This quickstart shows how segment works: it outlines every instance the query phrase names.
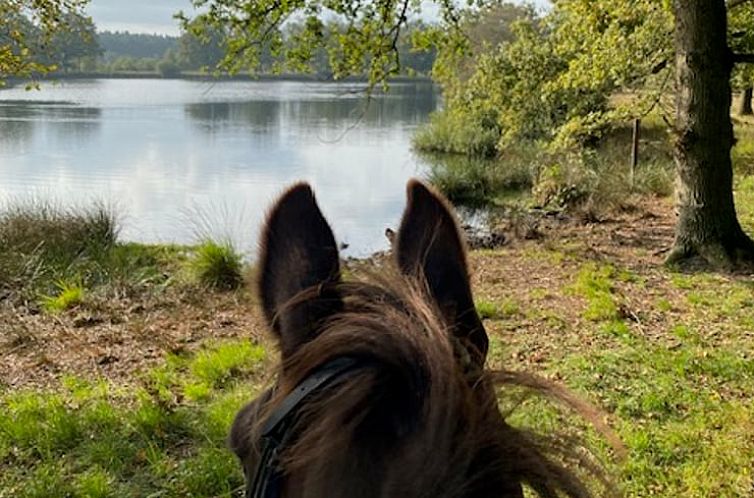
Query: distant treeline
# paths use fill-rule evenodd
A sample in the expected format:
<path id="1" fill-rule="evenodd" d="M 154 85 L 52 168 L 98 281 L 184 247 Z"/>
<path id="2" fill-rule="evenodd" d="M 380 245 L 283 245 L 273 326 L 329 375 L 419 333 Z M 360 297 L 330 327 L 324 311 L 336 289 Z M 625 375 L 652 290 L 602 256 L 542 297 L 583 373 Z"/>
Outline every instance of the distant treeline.
<path id="1" fill-rule="evenodd" d="M 30 41 L 34 58 L 42 64 L 56 66 L 52 76 L 99 75 L 136 75 L 153 74 L 169 77 L 179 76 L 185 73 L 194 75 L 200 72 L 212 73 L 226 54 L 223 32 L 217 32 L 201 39 L 189 32 L 176 36 L 124 32 L 98 31 L 91 18 L 69 14 L 75 18 L 68 21 L 70 28 L 50 39 L 44 38 L 42 32 L 31 21 L 23 19 L 18 23 L 24 31 L 24 38 Z M 398 44 L 403 70 L 401 76 L 428 75 L 435 60 L 435 51 L 417 51 L 412 48 L 411 36 L 419 30 L 427 29 L 423 24 L 414 24 L 407 29 Z M 323 47 L 308 68 L 298 68 L 292 73 L 299 74 L 308 73 L 320 79 L 331 79 L 333 74 L 327 52 Z M 264 49 L 255 72 L 259 74 L 270 74 L 280 71 L 282 57 L 274 55 L 272 50 Z M 295 36 L 300 27 L 294 23 L 288 23 L 283 30 L 282 37 L 283 43 Z M 325 36 L 330 37 L 338 36 L 345 27 L 333 22 L 328 25 Z M 283 72 L 292 72 L 284 67 Z"/>
<path id="2" fill-rule="evenodd" d="M 103 52 L 103 56 L 105 60 L 111 61 L 120 57 L 159 59 L 163 58 L 169 50 L 176 50 L 179 44 L 180 37 L 164 35 L 131 33 L 127 31 L 123 32 L 117 31 L 115 32 L 107 31 L 97 33 L 98 42 Z"/>

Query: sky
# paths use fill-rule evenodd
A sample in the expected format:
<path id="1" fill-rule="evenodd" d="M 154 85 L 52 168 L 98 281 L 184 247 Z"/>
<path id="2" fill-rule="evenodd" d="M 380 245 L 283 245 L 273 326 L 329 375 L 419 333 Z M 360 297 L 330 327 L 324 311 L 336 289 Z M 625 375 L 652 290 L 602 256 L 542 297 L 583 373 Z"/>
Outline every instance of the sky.
<path id="1" fill-rule="evenodd" d="M 179 34 L 177 22 L 173 19 L 173 15 L 180 10 L 191 12 L 191 0 L 91 0 L 87 11 L 93 18 L 99 30 L 122 31 L 127 31 L 139 33 L 153 33 L 175 35 Z M 548 0 L 534 0 L 535 4 L 542 6 L 547 5 Z M 432 9 L 425 9 L 431 17 Z"/>
<path id="2" fill-rule="evenodd" d="M 179 34 L 178 24 L 173 18 L 174 14 L 181 10 L 191 12 L 191 0 L 91 0 L 86 12 L 92 17 L 99 30 L 122 31 L 128 31 L 142 33 L 154 33 L 175 35 Z"/>

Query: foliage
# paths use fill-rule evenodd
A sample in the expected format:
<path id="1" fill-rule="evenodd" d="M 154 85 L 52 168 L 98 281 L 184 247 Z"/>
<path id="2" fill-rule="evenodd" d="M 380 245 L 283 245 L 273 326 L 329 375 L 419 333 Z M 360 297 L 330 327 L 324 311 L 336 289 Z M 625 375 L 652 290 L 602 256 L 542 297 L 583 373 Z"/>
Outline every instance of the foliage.
<path id="1" fill-rule="evenodd" d="M 630 115 L 641 115 L 651 111 L 669 80 L 668 62 L 671 54 L 670 15 L 662 5 L 653 1 L 596 2 L 589 0 L 563 0 L 555 3 L 552 10 L 542 16 L 531 10 L 509 7 L 503 39 L 492 37 L 487 44 L 476 41 L 471 60 L 452 43 L 441 49 L 434 72 L 443 84 L 447 100 L 446 114 L 461 114 L 478 123 L 494 122 L 500 134 L 498 151 L 522 141 L 537 142 L 558 148 L 589 144 L 600 138 L 612 123 L 626 120 Z M 640 98 L 628 100 L 625 105 L 610 106 L 609 98 L 617 91 L 633 91 L 642 90 Z"/>
<path id="2" fill-rule="evenodd" d="M 230 243 L 218 243 L 207 239 L 195 249 L 194 254 L 189 264 L 193 274 L 197 281 L 203 285 L 219 289 L 230 290 L 240 287 L 242 280 L 242 259 Z"/>
<path id="3" fill-rule="evenodd" d="M 180 63 L 184 68 L 197 69 L 213 69 L 217 66 L 224 56 L 226 51 L 225 42 L 225 34 L 220 30 L 213 30 L 206 33 L 206 36 L 202 37 L 195 36 L 191 30 L 186 30 L 179 39 L 178 52 L 178 56 Z"/>
<path id="4" fill-rule="evenodd" d="M 420 156 L 429 164 L 427 179 L 456 204 L 475 206 L 507 204 L 525 197 L 526 202 L 550 209 L 571 211 L 588 219 L 599 219 L 609 212 L 635 205 L 633 194 L 666 197 L 672 195 L 674 175 L 672 144 L 663 126 L 647 119 L 642 131 L 641 161 L 632 175 L 628 153 L 631 147 L 632 135 L 631 127 L 616 128 L 608 132 L 597 146 L 586 149 L 552 150 L 535 145 L 517 144 L 509 146 L 496 157 L 488 159 L 458 154 L 425 153 Z M 415 145 L 430 150 L 453 142 L 448 136 L 457 137 L 466 136 L 458 128 L 448 125 L 448 113 L 433 116 L 433 125 L 424 129 L 416 136 Z M 748 164 L 751 141 L 743 136 L 736 149 L 741 159 L 736 164 L 743 165 Z M 436 130 L 449 130 L 445 136 Z"/>
<path id="5" fill-rule="evenodd" d="M 176 77 L 180 75 L 181 71 L 180 65 L 170 60 L 163 60 L 158 63 L 156 67 L 158 72 L 164 77 L 170 78 L 171 77 Z"/>
<path id="6" fill-rule="evenodd" d="M 364 75 L 373 84 L 386 83 L 389 78 L 401 72 L 400 44 L 410 18 L 421 9 L 419 3 L 408 0 L 397 2 L 380 0 L 373 2 L 355 3 L 350 0 L 338 0 L 334 2 L 322 2 L 316 0 L 282 3 L 272 0 L 191 0 L 197 15 L 191 19 L 183 13 L 179 15 L 184 30 L 202 40 L 209 40 L 213 33 L 219 31 L 225 33 L 227 51 L 219 69 L 233 73 L 243 70 L 256 70 L 263 64 L 263 56 L 267 50 L 277 62 L 275 70 L 300 72 L 325 51 L 334 78 L 339 79 L 351 75 Z M 456 9 L 453 3 L 443 1 L 442 15 L 448 19 Z M 285 25 L 295 19 L 297 28 L 286 32 Z M 328 23 L 329 18 L 336 20 L 336 24 Z"/>
<path id="7" fill-rule="evenodd" d="M 508 151 L 505 157 L 493 160 L 472 158 L 461 156 L 427 155 L 423 156 L 431 165 L 428 177 L 429 182 L 439 189 L 454 204 L 469 206 L 493 205 L 502 200 L 508 200 L 512 193 L 527 191 L 532 186 L 533 180 L 532 164 L 536 164 L 536 152 L 526 149 Z"/>
<path id="8" fill-rule="evenodd" d="M 24 0 L 1 0 L 0 5 L 0 85 L 9 77 L 28 78 L 54 70 L 59 61 L 39 60 L 49 45 L 53 44 L 72 30 L 76 31 L 79 20 L 86 19 L 80 14 L 88 0 L 52 0 L 46 1 Z"/>
<path id="9" fill-rule="evenodd" d="M 95 26 L 91 18 L 75 13 L 65 13 L 61 20 L 67 28 L 53 34 L 46 49 L 36 57 L 51 65 L 56 64 L 61 71 L 68 72 L 74 69 L 78 69 L 77 65 L 87 60 L 94 60 L 102 55 L 102 50 L 99 45 Z"/>
<path id="10" fill-rule="evenodd" d="M 492 158 L 497 155 L 497 144 L 501 133 L 496 122 L 490 118 L 486 120 L 481 117 L 468 112 L 452 109 L 431 114 L 429 122 L 417 131 L 413 138 L 413 146 L 421 152 L 461 154 L 472 157 Z"/>
<path id="11" fill-rule="evenodd" d="M 729 44 L 732 50 L 736 53 L 749 53 L 754 52 L 754 5 L 746 3 L 732 10 L 729 16 Z M 750 64 L 740 64 L 735 67 L 732 81 L 735 88 L 740 89 L 754 86 L 754 65 Z"/>

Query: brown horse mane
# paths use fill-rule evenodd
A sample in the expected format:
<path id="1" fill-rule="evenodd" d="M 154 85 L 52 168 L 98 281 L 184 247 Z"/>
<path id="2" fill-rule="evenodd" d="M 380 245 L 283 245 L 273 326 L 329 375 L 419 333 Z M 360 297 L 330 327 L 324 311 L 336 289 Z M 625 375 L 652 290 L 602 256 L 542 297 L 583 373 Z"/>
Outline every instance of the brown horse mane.
<path id="1" fill-rule="evenodd" d="M 343 303 L 343 310 L 315 327 L 321 332 L 284 361 L 276 390 L 262 411 L 249 437 L 254 441 L 266 416 L 314 369 L 332 359 L 343 356 L 362 358 L 365 368 L 305 403 L 295 441 L 283 454 L 286 474 L 306 476 L 299 489 L 286 496 L 327 496 L 335 498 L 350 496 L 463 497 L 520 496 L 515 487 L 501 494 L 508 482 L 526 484 L 542 497 L 592 497 L 597 486 L 601 496 L 615 493 L 598 459 L 576 437 L 563 435 L 544 435 L 528 429 L 511 427 L 503 419 L 496 405 L 495 388 L 521 387 L 564 404 L 591 423 L 620 451 L 620 443 L 602 420 L 602 414 L 562 387 L 534 375 L 514 372 L 468 371 L 446 326 L 425 285 L 390 268 L 381 268 L 379 275 L 368 273 L 350 281 L 331 285 Z M 296 306 L 323 292 L 322 288 L 304 290 L 283 308 Z M 380 483 L 382 494 L 374 494 L 375 481 Z"/>

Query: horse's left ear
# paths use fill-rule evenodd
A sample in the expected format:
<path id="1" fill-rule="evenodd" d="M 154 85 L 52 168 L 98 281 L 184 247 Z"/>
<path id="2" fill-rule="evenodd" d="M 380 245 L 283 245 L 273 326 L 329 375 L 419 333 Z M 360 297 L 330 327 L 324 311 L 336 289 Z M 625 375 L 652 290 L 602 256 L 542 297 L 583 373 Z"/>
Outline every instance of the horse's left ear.
<path id="1" fill-rule="evenodd" d="M 456 337 L 467 346 L 479 365 L 483 365 L 488 349 L 488 338 L 474 305 L 469 278 L 465 247 L 456 221 L 449 204 L 442 196 L 416 180 L 411 180 L 407 187 L 408 202 L 394 244 L 394 251 L 400 271 L 410 276 L 424 279 L 431 293 Z"/>
<path id="2" fill-rule="evenodd" d="M 259 289 L 263 307 L 266 317 L 279 340 L 283 358 L 289 357 L 299 347 L 316 336 L 323 321 L 342 309 L 342 301 L 336 287 L 340 280 L 339 253 L 332 230 L 318 207 L 313 192 L 308 184 L 299 183 L 284 193 L 272 209 L 262 231 L 259 282 Z"/>

